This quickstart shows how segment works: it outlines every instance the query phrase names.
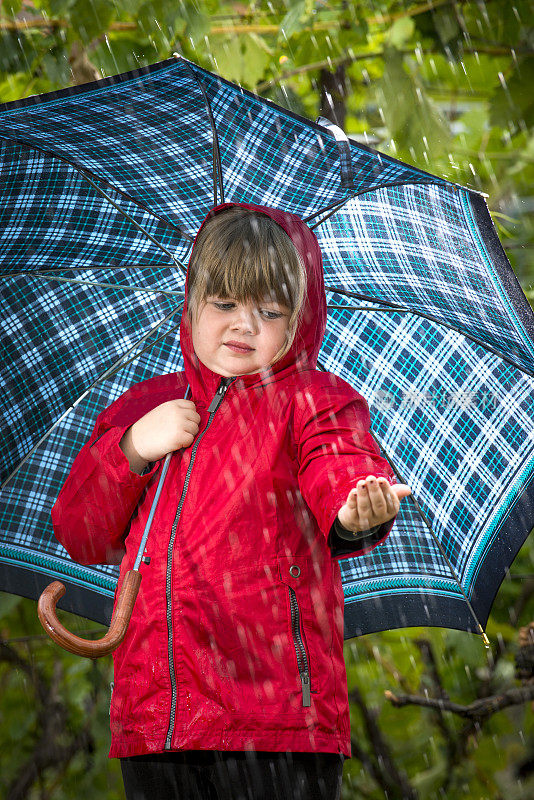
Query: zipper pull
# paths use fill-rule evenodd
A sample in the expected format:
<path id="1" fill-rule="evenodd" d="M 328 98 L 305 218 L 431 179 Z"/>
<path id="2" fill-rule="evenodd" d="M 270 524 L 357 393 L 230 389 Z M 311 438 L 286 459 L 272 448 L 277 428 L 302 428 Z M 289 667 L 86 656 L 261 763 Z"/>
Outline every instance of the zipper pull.
<path id="1" fill-rule="evenodd" d="M 222 378 L 216 393 L 213 398 L 208 409 L 209 414 L 213 413 L 217 410 L 221 403 L 229 386 L 236 378 Z"/>
<path id="2" fill-rule="evenodd" d="M 302 703 L 303 707 L 311 707 L 310 678 L 308 672 L 304 672 L 299 676 L 301 677 L 302 693 Z"/>

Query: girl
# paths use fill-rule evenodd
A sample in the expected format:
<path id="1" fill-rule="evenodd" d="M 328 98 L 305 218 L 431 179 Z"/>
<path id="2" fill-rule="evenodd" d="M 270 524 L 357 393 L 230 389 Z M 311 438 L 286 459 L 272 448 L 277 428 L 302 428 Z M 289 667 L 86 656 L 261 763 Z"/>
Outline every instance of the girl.
<path id="1" fill-rule="evenodd" d="M 365 400 L 340 378 L 315 368 L 325 328 L 326 307 L 321 254 L 314 233 L 295 215 L 264 207 L 227 203 L 212 210 L 199 231 L 189 264 L 181 332 L 184 372 L 159 376 L 133 386 L 98 417 L 93 434 L 76 459 L 52 512 L 55 533 L 74 559 L 83 563 L 121 563 L 121 576 L 132 567 L 157 485 L 157 472 L 166 453 L 173 454 L 141 567 L 143 580 L 126 637 L 114 655 L 115 680 L 111 703 L 112 757 L 120 757 L 128 800 L 147 798 L 339 798 L 343 757 L 350 757 L 350 724 L 343 650 L 343 595 L 337 556 L 366 553 L 385 538 L 409 486 L 396 485 L 369 432 L 369 412 Z"/>

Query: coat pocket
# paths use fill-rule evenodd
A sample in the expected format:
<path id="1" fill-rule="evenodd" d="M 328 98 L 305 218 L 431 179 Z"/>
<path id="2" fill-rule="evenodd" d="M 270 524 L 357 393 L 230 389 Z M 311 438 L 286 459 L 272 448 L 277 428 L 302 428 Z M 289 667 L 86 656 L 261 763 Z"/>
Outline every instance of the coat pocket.
<path id="1" fill-rule="evenodd" d="M 315 615 L 312 606 L 312 591 L 322 597 L 322 592 L 314 588 L 317 582 L 311 558 L 303 556 L 278 556 L 279 579 L 284 584 L 288 597 L 288 620 L 294 654 L 295 667 L 300 681 L 302 707 L 311 706 L 311 695 L 320 692 L 331 670 L 330 657 L 330 644 L 327 637 L 323 637 L 320 625 L 321 620 Z"/>

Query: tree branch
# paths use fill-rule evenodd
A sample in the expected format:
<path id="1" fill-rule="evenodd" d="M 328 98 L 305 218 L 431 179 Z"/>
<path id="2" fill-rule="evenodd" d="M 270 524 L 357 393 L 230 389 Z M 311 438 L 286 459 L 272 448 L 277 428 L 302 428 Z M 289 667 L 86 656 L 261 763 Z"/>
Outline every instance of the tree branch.
<path id="1" fill-rule="evenodd" d="M 494 695 L 477 700 L 468 705 L 461 705 L 442 698 L 428 698 L 417 695 L 396 695 L 389 690 L 385 690 L 385 696 L 396 708 L 408 705 L 413 705 L 450 712 L 460 716 L 480 723 L 490 716 L 507 707 L 526 703 L 534 699 L 534 685 L 520 688 L 510 689 L 498 695 Z"/>
<path id="2" fill-rule="evenodd" d="M 359 690 L 355 686 L 349 694 L 349 700 L 356 704 L 361 713 L 366 731 L 371 747 L 372 756 L 368 753 L 366 757 L 367 763 L 373 762 L 372 774 L 375 779 L 383 789 L 387 797 L 405 800 L 417 800 L 418 796 L 414 788 L 410 783 L 405 773 L 398 768 L 393 757 L 390 746 L 384 737 L 377 721 L 377 712 L 369 708 Z M 356 752 L 361 750 L 356 743 Z"/>

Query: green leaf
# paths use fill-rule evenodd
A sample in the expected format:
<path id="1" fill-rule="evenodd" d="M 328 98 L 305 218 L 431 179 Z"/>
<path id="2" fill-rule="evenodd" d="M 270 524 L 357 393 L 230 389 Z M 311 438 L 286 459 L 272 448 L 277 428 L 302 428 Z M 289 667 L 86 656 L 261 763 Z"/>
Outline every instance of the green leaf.
<path id="1" fill-rule="evenodd" d="M 424 159 L 445 149 L 450 137 L 450 132 L 440 116 L 438 111 L 426 95 L 422 87 L 404 67 L 403 57 L 394 48 L 385 51 L 385 62 L 383 76 L 376 86 L 376 97 L 389 132 L 397 146 L 415 156 L 417 160 Z"/>
<path id="2" fill-rule="evenodd" d="M 75 0 L 70 12 L 70 19 L 74 30 L 78 35 L 83 43 L 88 44 L 99 35 L 106 31 L 115 15 L 115 10 L 114 5 L 106 0 Z"/>
<path id="3" fill-rule="evenodd" d="M 190 38 L 195 45 L 202 41 L 209 32 L 211 26 L 210 17 L 201 11 L 202 10 L 192 5 L 188 5 L 183 7 L 183 17 L 185 24 L 184 35 Z"/>
<path id="4" fill-rule="evenodd" d="M 4 31 L 0 31 L 0 72 L 21 72 L 29 70 L 35 57 L 35 51 L 33 42 L 30 36 L 22 32 Z"/>
<path id="5" fill-rule="evenodd" d="M 491 101 L 490 120 L 492 125 L 496 125 L 516 132 L 520 129 L 518 123 L 522 121 L 527 127 L 532 127 L 534 123 L 534 92 L 530 89 L 534 84 L 534 57 L 526 57 L 520 60 L 515 69 L 508 76 L 500 72 L 500 84 L 493 96 Z"/>
<path id="6" fill-rule="evenodd" d="M 75 0 L 45 0 L 40 4 L 44 11 L 48 10 L 50 16 L 55 17 L 59 17 L 65 15 L 68 9 L 74 4 Z"/>
<path id="7" fill-rule="evenodd" d="M 386 42 L 397 49 L 401 49 L 412 37 L 415 30 L 415 23 L 411 17 L 402 17 L 397 19 L 387 33 Z"/>
<path id="8" fill-rule="evenodd" d="M 433 12 L 433 19 L 435 28 L 442 43 L 446 45 L 461 34 L 459 23 L 454 11 L 446 7 L 439 7 Z"/>
<path id="9" fill-rule="evenodd" d="M 222 37 L 217 35 L 210 38 L 212 50 L 212 54 L 217 69 L 221 76 L 231 81 L 239 82 L 242 78 L 243 70 L 241 50 L 239 39 L 236 37 Z"/>
<path id="10" fill-rule="evenodd" d="M 280 27 L 280 32 L 279 37 L 281 40 L 286 39 L 290 39 L 294 34 L 303 30 L 307 25 L 308 17 L 306 0 L 302 0 L 291 7 L 282 20 Z"/>
<path id="11" fill-rule="evenodd" d="M 44 55 L 42 63 L 48 78 L 52 84 L 62 88 L 68 85 L 71 81 L 71 71 L 67 51 L 63 48 L 57 48 Z"/>
<path id="12" fill-rule="evenodd" d="M 449 56 L 458 57 L 463 43 L 461 30 L 459 24 L 453 11 L 446 7 L 440 7 L 417 15 L 413 19 L 416 29 L 423 37 L 427 37 L 433 41 L 436 47 Z"/>
<path id="13" fill-rule="evenodd" d="M 7 2 L 4 2 L 4 10 L 5 14 L 9 16 L 14 17 L 21 11 L 22 7 L 22 0 L 7 0 Z"/>
<path id="14" fill-rule="evenodd" d="M 167 57 L 170 49 L 173 45 L 177 36 L 183 36 L 192 40 L 193 47 L 202 38 L 209 28 L 204 15 L 190 3 L 177 3 L 173 0 L 152 0 L 149 2 L 145 2 L 140 8 L 137 15 L 139 25 L 148 40 L 153 43 L 159 52 Z"/>
<path id="15" fill-rule="evenodd" d="M 253 89 L 264 76 L 267 69 L 272 60 L 272 52 L 261 38 L 255 34 L 249 34 L 245 36 L 243 53 L 245 70 L 243 70 L 242 78 L 243 84 Z"/>
<path id="16" fill-rule="evenodd" d="M 146 0 L 114 0 L 114 4 L 118 12 L 129 16 L 135 19 L 141 7 L 145 4 Z M 73 1 L 69 0 L 71 2 Z"/>
<path id="17" fill-rule="evenodd" d="M 112 33 L 104 40 L 100 41 L 96 47 L 92 50 L 91 59 L 97 68 L 101 70 L 104 75 L 112 75 L 127 71 L 150 63 L 148 56 L 150 49 L 148 41 L 141 36 L 134 38 L 123 33 Z"/>

